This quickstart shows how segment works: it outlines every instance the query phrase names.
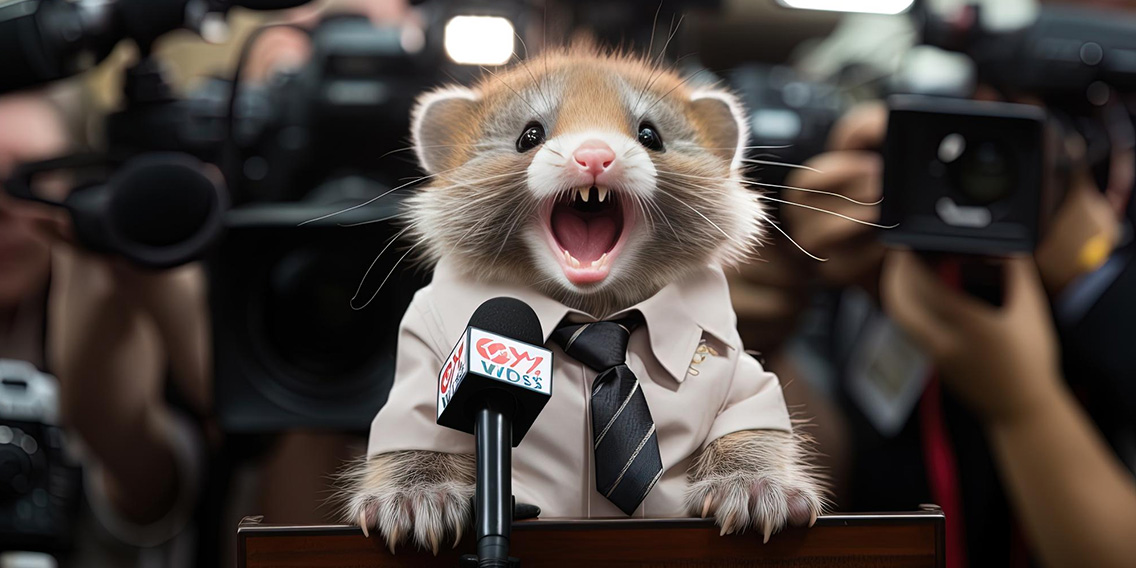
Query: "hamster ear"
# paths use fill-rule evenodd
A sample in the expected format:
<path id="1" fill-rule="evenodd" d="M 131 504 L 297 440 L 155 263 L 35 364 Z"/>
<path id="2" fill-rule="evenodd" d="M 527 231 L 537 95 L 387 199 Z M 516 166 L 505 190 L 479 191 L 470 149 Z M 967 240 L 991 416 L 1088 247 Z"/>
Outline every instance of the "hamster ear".
<path id="1" fill-rule="evenodd" d="M 744 109 L 738 99 L 732 94 L 724 90 L 716 89 L 701 89 L 694 92 L 691 97 L 691 106 L 694 118 L 706 137 L 713 152 L 731 163 L 731 172 L 741 167 L 749 134 L 748 123 Z"/>
<path id="2" fill-rule="evenodd" d="M 422 168 L 430 175 L 456 165 L 449 163 L 462 145 L 472 144 L 475 134 L 473 113 L 478 96 L 473 90 L 455 85 L 439 88 L 419 96 L 411 115 L 411 131 L 412 143 Z"/>

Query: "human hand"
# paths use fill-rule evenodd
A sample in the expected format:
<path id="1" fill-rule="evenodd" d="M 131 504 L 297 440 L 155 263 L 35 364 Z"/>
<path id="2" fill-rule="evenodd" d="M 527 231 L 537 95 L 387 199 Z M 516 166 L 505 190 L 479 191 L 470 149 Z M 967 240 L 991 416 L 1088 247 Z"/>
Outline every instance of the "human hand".
<path id="1" fill-rule="evenodd" d="M 894 250 L 887 253 L 881 279 L 881 299 L 886 311 L 932 358 L 945 384 L 987 423 L 1010 421 L 1045 410 L 1048 398 L 1059 386 L 1058 348 L 1045 293 L 1032 257 L 1013 257 L 1003 261 L 1004 306 L 997 308 L 946 285 L 916 254 L 909 251 Z"/>
<path id="2" fill-rule="evenodd" d="M 746 264 L 740 265 L 736 271 L 726 271 L 732 303 L 738 319 L 738 328 L 744 347 L 766 354 L 776 351 L 795 328 L 799 316 L 808 305 L 810 293 L 807 285 L 809 274 L 809 259 L 803 257 L 784 238 L 777 238 L 758 250 L 758 258 Z"/>
<path id="3" fill-rule="evenodd" d="M 859 285 L 874 293 L 885 248 L 880 244 L 875 229 L 808 208 L 822 209 L 864 221 L 875 222 L 879 220 L 879 202 L 882 192 L 883 159 L 874 149 L 882 145 L 886 132 L 888 110 L 882 101 L 855 107 L 836 124 L 829 138 L 829 151 L 804 164 L 810 168 L 797 171 L 788 177 L 786 185 L 838 194 L 847 198 L 872 205 L 862 205 L 834 196 L 802 191 L 785 191 L 784 199 L 806 207 L 786 205 L 781 212 L 788 231 L 801 247 L 827 261 L 816 265 L 817 272 L 826 283 L 833 286 Z"/>

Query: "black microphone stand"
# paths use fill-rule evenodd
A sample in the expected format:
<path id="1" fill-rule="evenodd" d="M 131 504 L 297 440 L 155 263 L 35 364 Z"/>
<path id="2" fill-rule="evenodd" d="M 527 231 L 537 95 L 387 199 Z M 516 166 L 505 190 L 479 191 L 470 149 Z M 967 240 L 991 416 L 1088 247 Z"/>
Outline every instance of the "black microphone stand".
<path id="1" fill-rule="evenodd" d="M 514 512 L 511 478 L 512 421 L 513 405 L 511 400 L 503 401 L 506 396 L 486 396 L 484 405 L 477 410 L 475 421 L 476 458 L 475 521 L 476 526 L 477 554 L 464 556 L 461 561 L 462 567 L 497 568 L 520 567 L 519 559 L 509 557 L 509 544 Z"/>

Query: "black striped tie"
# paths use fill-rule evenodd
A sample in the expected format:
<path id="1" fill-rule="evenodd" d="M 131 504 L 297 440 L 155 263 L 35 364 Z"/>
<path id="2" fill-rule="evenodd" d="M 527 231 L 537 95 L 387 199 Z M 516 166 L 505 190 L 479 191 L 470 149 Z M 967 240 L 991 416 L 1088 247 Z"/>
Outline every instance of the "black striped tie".
<path id="1" fill-rule="evenodd" d="M 598 491 L 629 516 L 634 512 L 662 475 L 662 468 L 655 425 L 638 380 L 625 363 L 627 345 L 631 332 L 643 322 L 638 316 L 619 320 L 577 324 L 563 324 L 555 330 L 551 337 L 567 354 L 598 373 L 592 385 L 591 409 L 596 484 Z"/>

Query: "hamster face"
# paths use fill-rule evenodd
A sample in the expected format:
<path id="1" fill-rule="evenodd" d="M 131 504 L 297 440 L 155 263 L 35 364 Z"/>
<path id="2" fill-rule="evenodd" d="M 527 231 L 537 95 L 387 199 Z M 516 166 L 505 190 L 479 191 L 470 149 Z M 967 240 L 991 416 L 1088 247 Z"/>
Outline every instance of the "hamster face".
<path id="1" fill-rule="evenodd" d="M 527 284 L 574 307 L 602 316 L 642 300 L 692 271 L 741 259 L 758 243 L 763 212 L 755 196 L 741 184 L 740 163 L 748 131 L 740 106 L 730 93 L 716 89 L 693 89 L 674 72 L 628 56 L 602 54 L 578 48 L 528 61 L 501 72 L 491 72 L 474 88 L 448 87 L 421 96 L 413 117 L 413 142 L 422 166 L 433 177 L 407 203 L 413 231 L 431 259 L 450 256 L 473 277 Z"/>

